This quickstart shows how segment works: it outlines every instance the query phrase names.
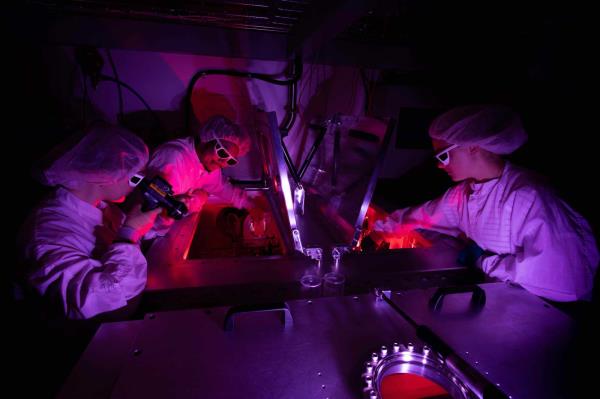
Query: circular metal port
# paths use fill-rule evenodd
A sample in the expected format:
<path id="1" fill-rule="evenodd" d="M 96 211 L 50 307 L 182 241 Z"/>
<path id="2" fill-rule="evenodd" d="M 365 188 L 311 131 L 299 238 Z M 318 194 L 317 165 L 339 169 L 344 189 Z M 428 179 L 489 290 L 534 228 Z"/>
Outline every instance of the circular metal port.
<path id="1" fill-rule="evenodd" d="M 424 345 L 420 350 L 411 344 L 403 345 L 394 342 L 390 347 L 391 351 L 384 347 L 378 353 L 373 353 L 367 362 L 363 375 L 365 398 L 375 397 L 379 399 L 410 398 L 436 398 L 469 399 L 475 397 L 462 381 L 447 366 L 442 356 Z"/>

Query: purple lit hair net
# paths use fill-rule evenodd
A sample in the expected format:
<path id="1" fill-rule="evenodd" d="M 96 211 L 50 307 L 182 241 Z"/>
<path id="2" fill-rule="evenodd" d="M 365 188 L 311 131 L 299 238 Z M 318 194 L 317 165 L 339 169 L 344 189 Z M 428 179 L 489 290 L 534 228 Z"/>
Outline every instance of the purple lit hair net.
<path id="1" fill-rule="evenodd" d="M 476 145 L 490 152 L 503 155 L 512 153 L 524 144 L 527 140 L 527 135 L 517 114 L 508 107 L 496 105 L 479 105 L 455 108 L 437 117 L 430 125 L 429 134 L 431 138 L 445 141 L 452 144 L 465 145 Z"/>
<path id="2" fill-rule="evenodd" d="M 238 157 L 246 154 L 249 150 L 251 145 L 249 136 L 240 128 L 240 126 L 232 122 L 228 119 L 222 116 L 213 116 L 203 125 L 199 133 L 200 140 L 203 142 L 208 142 L 215 139 L 225 140 L 233 143 L 237 145 L 239 149 Z"/>
<path id="3" fill-rule="evenodd" d="M 98 184 L 110 184 L 132 175 L 143 169 L 148 161 L 148 149 L 143 140 L 134 134 L 120 127 L 107 125 L 102 125 L 91 128 L 76 145 L 55 161 L 44 172 L 42 178 L 44 184 L 51 186 L 60 185 L 74 190 L 85 183 Z"/>

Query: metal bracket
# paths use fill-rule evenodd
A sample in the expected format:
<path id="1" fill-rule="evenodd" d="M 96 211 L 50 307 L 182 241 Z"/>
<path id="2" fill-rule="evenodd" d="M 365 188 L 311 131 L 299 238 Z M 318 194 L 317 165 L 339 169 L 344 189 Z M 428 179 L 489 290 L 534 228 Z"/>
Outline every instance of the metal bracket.
<path id="1" fill-rule="evenodd" d="M 302 185 L 302 184 L 299 183 L 294 190 L 294 200 L 295 208 L 300 215 L 304 215 L 304 207 L 305 195 L 305 191 Z"/>
<path id="2" fill-rule="evenodd" d="M 314 260 L 317 260 L 319 267 L 323 256 L 323 252 L 322 248 L 314 247 L 312 248 L 305 248 L 304 250 L 304 254 Z"/>
<path id="3" fill-rule="evenodd" d="M 292 232 L 293 240 L 294 244 L 294 248 L 298 251 L 304 253 L 304 250 L 302 244 L 300 235 L 300 231 L 297 229 L 293 229 Z"/>
<path id="4" fill-rule="evenodd" d="M 331 253 L 332 257 L 334 260 L 334 268 L 337 270 L 341 258 L 344 253 L 346 253 L 350 252 L 350 248 L 347 246 L 336 246 L 338 247 L 333 247 Z"/>

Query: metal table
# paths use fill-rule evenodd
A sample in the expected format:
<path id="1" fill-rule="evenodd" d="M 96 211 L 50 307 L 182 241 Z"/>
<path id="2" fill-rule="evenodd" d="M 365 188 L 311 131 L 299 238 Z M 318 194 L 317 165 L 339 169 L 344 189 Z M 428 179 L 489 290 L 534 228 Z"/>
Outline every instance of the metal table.
<path id="1" fill-rule="evenodd" d="M 174 311 L 147 315 L 143 321 L 104 324 L 84 354 L 60 394 L 61 398 L 85 397 L 90 398 L 200 398 L 352 398 L 361 397 L 363 390 L 361 375 L 364 371 L 364 361 L 383 344 L 390 345 L 394 342 L 411 342 L 420 345 L 413 328 L 388 304 L 372 295 L 364 295 L 292 301 L 287 303 L 292 320 L 282 325 L 280 312 L 268 312 L 236 314 L 231 332 L 224 329 L 228 308 L 223 307 L 200 310 Z"/>
<path id="2" fill-rule="evenodd" d="M 587 366 L 590 359 L 584 359 L 599 347 L 595 340 L 590 340 L 590 332 L 582 329 L 576 321 L 539 298 L 518 287 L 502 283 L 492 283 L 455 290 L 434 288 L 391 293 L 387 301 L 415 325 L 420 337 L 432 344 L 434 348 L 460 363 L 464 362 L 494 384 L 510 398 L 574 398 L 594 381 L 585 378 L 590 370 Z M 486 303 L 478 303 L 478 298 L 483 292 Z"/>

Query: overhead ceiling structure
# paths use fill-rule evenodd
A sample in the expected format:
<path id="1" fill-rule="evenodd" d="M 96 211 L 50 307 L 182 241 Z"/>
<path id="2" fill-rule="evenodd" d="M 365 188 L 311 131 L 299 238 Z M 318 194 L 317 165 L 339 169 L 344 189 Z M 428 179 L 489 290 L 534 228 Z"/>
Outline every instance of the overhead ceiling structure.
<path id="1" fill-rule="evenodd" d="M 61 45 L 90 45 L 100 47 L 273 60 L 287 60 L 298 54 L 307 62 L 389 69 L 405 73 L 466 66 L 482 61 L 502 68 L 502 63 L 518 64 L 520 68 L 540 53 L 552 55 L 552 48 L 559 47 L 567 53 L 576 51 L 583 35 L 577 9 L 546 5 L 542 6 L 507 0 L 487 2 L 467 1 L 446 2 L 431 0 L 204 0 L 168 2 L 154 1 L 77 0 L 66 1 L 37 0 L 25 2 L 8 21 L 21 36 Z"/>
<path id="2" fill-rule="evenodd" d="M 101 47 L 197 54 L 258 59 L 285 60 L 300 54 L 305 61 L 378 67 L 399 65 L 411 68 L 411 58 L 407 47 L 390 44 L 373 45 L 360 40 L 360 28 L 365 17 L 380 18 L 376 15 L 387 18 L 396 13 L 397 8 L 392 1 L 358 0 L 277 0 L 237 1 L 233 0 L 187 1 L 168 3 L 157 1 L 95 1 L 79 0 L 62 2 L 39 0 L 25 3 L 11 21 L 24 35 L 60 45 L 89 45 Z"/>
<path id="3" fill-rule="evenodd" d="M 126 19 L 176 23 L 203 26 L 285 33 L 289 33 L 307 11 L 313 6 L 314 0 L 273 0 L 243 1 L 239 0 L 185 1 L 171 2 L 151 1 L 77 0 L 60 2 L 39 0 L 30 2 L 32 5 L 59 13 L 69 13 L 83 15 L 91 15 Z"/>

